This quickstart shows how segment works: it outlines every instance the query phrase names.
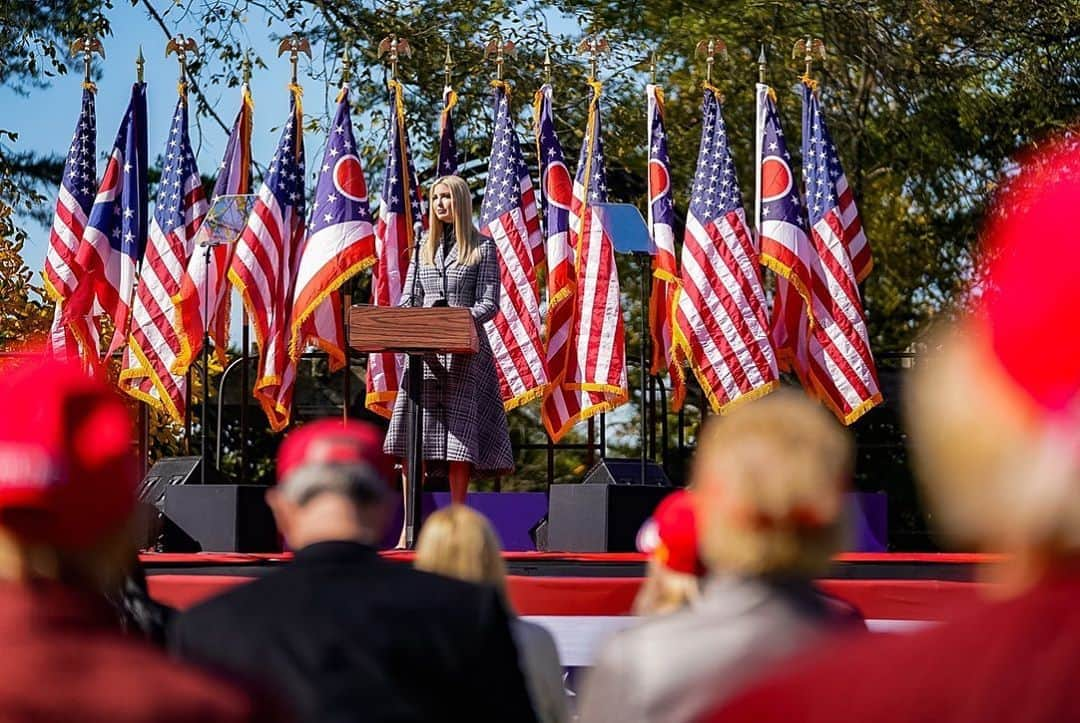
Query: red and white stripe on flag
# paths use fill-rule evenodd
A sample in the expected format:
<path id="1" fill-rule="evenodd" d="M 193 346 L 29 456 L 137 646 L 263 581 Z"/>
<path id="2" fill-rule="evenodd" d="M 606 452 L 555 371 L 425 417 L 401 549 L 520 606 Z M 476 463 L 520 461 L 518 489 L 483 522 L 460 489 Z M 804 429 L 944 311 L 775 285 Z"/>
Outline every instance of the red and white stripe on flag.
<path id="1" fill-rule="evenodd" d="M 869 250 L 854 201 L 821 109 L 817 94 L 811 85 L 803 84 L 803 159 L 811 253 L 808 263 L 812 280 L 810 297 L 811 309 L 808 334 L 807 375 L 815 393 L 844 424 L 850 424 L 882 401 L 858 284 L 860 273 L 868 273 L 871 265 Z"/>
<path id="2" fill-rule="evenodd" d="M 95 369 L 100 363 L 100 343 L 99 332 L 96 322 L 90 317 L 81 317 L 73 323 L 64 323 L 62 316 L 62 307 L 60 302 L 55 302 L 54 315 L 46 343 L 46 352 L 56 358 L 68 361 L 79 360 L 86 368 Z"/>
<path id="3" fill-rule="evenodd" d="M 676 304 L 674 332 L 676 359 L 690 364 L 714 412 L 721 413 L 771 392 L 779 384 L 779 374 L 766 319 L 766 303 L 759 273 L 758 252 L 747 224 L 717 90 L 709 85 L 705 88 L 701 142 L 690 202 L 681 260 L 681 287 Z"/>
<path id="4" fill-rule="evenodd" d="M 844 242 L 848 255 L 851 260 L 852 270 L 857 283 L 862 283 L 869 275 L 873 267 L 873 261 L 870 247 L 864 231 L 853 193 L 846 179 L 846 175 L 841 172 L 835 180 L 836 191 L 838 198 L 838 209 L 837 213 L 844 232 Z"/>
<path id="5" fill-rule="evenodd" d="M 569 230 L 569 215 L 573 197 L 573 182 L 565 162 L 563 151 L 555 130 L 552 109 L 552 87 L 545 84 L 534 96 L 534 116 L 542 195 L 544 203 L 544 236 L 547 264 L 546 360 L 550 384 L 543 400 L 541 416 L 550 437 L 557 443 L 574 424 L 580 413 L 580 395 L 562 387 L 566 372 L 568 343 L 573 324 L 575 277 L 574 251 Z"/>
<path id="6" fill-rule="evenodd" d="M 196 248 L 191 255 L 181 285 L 181 289 L 176 308 L 176 323 L 183 336 L 182 351 L 172 371 L 183 375 L 202 351 L 204 329 L 209 325 L 210 334 L 218 361 L 224 366 L 228 347 L 231 306 L 231 287 L 228 280 L 228 272 L 236 247 L 236 243 L 222 243 L 212 247 L 207 264 L 207 255 L 196 239 Z M 251 193 L 251 137 L 253 121 L 253 102 L 247 85 L 242 88 L 242 102 L 229 137 L 212 195 L 214 204 L 222 196 L 241 196 Z M 199 230 L 200 237 L 211 234 L 210 224 L 206 224 Z"/>
<path id="7" fill-rule="evenodd" d="M 406 128 L 401 84 L 396 81 L 389 81 L 391 120 L 388 138 L 388 159 L 375 238 L 376 259 L 372 282 L 372 304 L 382 306 L 396 306 L 400 301 L 414 238 L 414 223 L 423 229 L 426 225 L 422 212 L 419 188 L 412 164 Z M 402 375 L 399 356 L 391 352 L 369 355 L 366 383 L 366 408 L 388 419 L 391 415 Z"/>
<path id="8" fill-rule="evenodd" d="M 302 113 L 299 88 L 291 87 L 289 118 L 283 128 L 279 143 L 257 194 L 251 214 L 238 242 L 229 272 L 229 279 L 239 291 L 255 334 L 260 354 L 254 395 L 261 405 L 273 431 L 280 431 L 289 424 L 296 369 L 288 353 L 288 323 L 290 312 L 295 251 L 304 231 L 304 155 Z"/>
<path id="9" fill-rule="evenodd" d="M 574 320 L 567 351 L 568 360 L 562 388 L 576 394 L 580 410 L 573 422 L 585 420 L 599 413 L 613 410 L 628 400 L 624 323 L 621 309 L 620 288 L 613 243 L 603 224 L 601 216 L 595 205 L 606 201 L 606 173 L 603 150 L 599 101 L 601 90 L 600 83 L 591 82 L 591 96 L 586 134 L 574 187 L 570 216 L 571 239 L 575 247 L 575 272 Z"/>
<path id="10" fill-rule="evenodd" d="M 510 108 L 508 85 L 495 81 L 496 119 L 488 175 L 480 216 L 480 229 L 493 239 L 498 252 L 500 271 L 500 306 L 495 318 L 483 325 L 493 353 L 505 408 L 510 410 L 541 396 L 547 388 L 548 380 L 539 309 L 539 293 L 533 250 L 542 244 L 536 199 L 528 169 L 524 161 Z"/>
<path id="11" fill-rule="evenodd" d="M 676 411 L 681 408 L 685 398 L 685 370 L 676 360 L 673 347 L 673 312 L 680 283 L 675 252 L 674 231 L 674 207 L 672 197 L 670 166 L 664 119 L 664 101 L 661 89 L 650 83 L 646 87 L 648 119 L 647 130 L 648 155 L 648 225 L 655 247 L 652 265 L 653 282 L 649 305 L 649 320 L 652 348 L 651 374 L 658 375 L 666 369 L 672 389 L 671 406 Z"/>
<path id="12" fill-rule="evenodd" d="M 159 185 L 154 214 L 149 225 L 148 241 L 132 311 L 131 329 L 119 378 L 121 388 L 130 395 L 167 412 L 177 423 L 183 419 L 186 400 L 186 378 L 172 371 L 182 351 L 183 337 L 175 323 L 176 318 L 175 305 L 196 235 L 207 214 L 207 202 L 188 137 L 186 98 L 182 95 L 178 101 L 164 155 L 165 163 Z"/>

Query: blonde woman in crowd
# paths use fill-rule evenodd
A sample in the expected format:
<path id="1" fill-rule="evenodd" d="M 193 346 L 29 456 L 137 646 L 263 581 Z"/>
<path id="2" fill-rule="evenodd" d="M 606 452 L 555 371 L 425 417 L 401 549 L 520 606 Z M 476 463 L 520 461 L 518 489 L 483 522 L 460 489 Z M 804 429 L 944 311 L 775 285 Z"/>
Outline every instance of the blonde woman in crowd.
<path id="1" fill-rule="evenodd" d="M 491 586 L 500 591 L 509 613 L 513 615 L 507 592 L 505 567 L 501 547 L 489 522 L 483 515 L 463 505 L 452 505 L 435 512 L 424 522 L 417 544 L 415 565 L 418 569 L 469 582 Z M 519 660 L 538 720 L 542 723 L 562 723 L 568 720 L 566 696 L 562 680 L 562 670 L 554 640 L 544 627 L 512 616 L 511 628 L 518 650 Z"/>
<path id="2" fill-rule="evenodd" d="M 848 435 L 826 410 L 800 392 L 781 390 L 722 417 L 710 417 L 700 437 L 692 469 L 691 484 L 702 559 L 709 573 L 700 597 L 684 610 L 651 619 L 614 637 L 603 651 L 584 689 L 581 721 L 691 721 L 761 670 L 812 642 L 831 624 L 830 610 L 812 588 L 811 578 L 825 571 L 843 536 L 842 496 L 853 469 L 853 445 Z"/>
<path id="3" fill-rule="evenodd" d="M 637 545 L 639 550 L 649 554 L 646 578 L 634 602 L 633 611 L 635 615 L 663 615 L 680 610 L 699 600 L 704 569 L 700 559 L 692 496 L 685 490 L 678 490 L 665 497 L 652 516 L 639 531 Z"/>
<path id="4" fill-rule="evenodd" d="M 958 550 L 1007 553 L 999 564 L 980 566 L 993 576 L 986 590 L 991 600 L 953 616 L 954 620 L 903 636 L 873 636 L 836 649 L 814 651 L 734 699 L 711 720 L 762 723 L 768 721 L 981 723 L 987 721 L 1034 722 L 1080 721 L 1080 516 L 1080 236 L 1075 209 L 1080 193 L 1080 147 L 1073 137 L 1042 145 L 1039 155 L 1015 166 L 985 230 L 980 291 L 957 326 L 932 338 L 933 357 L 920 360 L 907 384 L 907 419 L 918 478 L 937 524 Z"/>

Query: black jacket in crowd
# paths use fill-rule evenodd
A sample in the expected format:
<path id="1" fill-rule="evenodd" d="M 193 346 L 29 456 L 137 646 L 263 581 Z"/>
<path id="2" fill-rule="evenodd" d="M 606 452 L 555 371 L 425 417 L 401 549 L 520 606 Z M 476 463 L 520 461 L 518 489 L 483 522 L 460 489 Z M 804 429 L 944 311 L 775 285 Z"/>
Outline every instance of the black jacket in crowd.
<path id="1" fill-rule="evenodd" d="M 322 723 L 353 721 L 475 721 L 524 722 L 535 721 L 502 602 L 495 590 L 417 571 L 405 564 L 383 561 L 371 547 L 349 542 L 324 542 L 300 550 L 291 565 L 182 613 L 171 628 L 170 645 L 181 658 L 237 674 L 291 702 L 301 720 Z"/>

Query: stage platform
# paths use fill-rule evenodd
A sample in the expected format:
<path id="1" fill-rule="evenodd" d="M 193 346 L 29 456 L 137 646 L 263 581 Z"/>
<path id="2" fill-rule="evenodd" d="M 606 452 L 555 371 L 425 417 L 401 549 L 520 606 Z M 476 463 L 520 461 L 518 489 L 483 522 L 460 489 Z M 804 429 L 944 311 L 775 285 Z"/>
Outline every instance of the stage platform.
<path id="1" fill-rule="evenodd" d="M 645 571 L 645 555 L 634 553 L 505 552 L 511 601 L 517 613 L 544 625 L 554 634 L 565 666 L 587 666 L 604 638 L 618 629 L 632 623 L 631 606 Z M 863 615 L 872 630 L 893 632 L 907 630 L 956 616 L 977 599 L 990 568 L 1002 560 L 1000 556 L 968 554 L 920 554 L 850 553 L 837 556 L 828 575 L 816 582 L 822 591 L 854 605 Z M 147 574 L 150 593 L 162 602 L 182 609 L 289 563 L 290 553 L 199 553 L 195 554 L 147 553 L 139 556 Z M 385 558 L 408 565 L 414 557 L 411 552 L 384 551 Z"/>

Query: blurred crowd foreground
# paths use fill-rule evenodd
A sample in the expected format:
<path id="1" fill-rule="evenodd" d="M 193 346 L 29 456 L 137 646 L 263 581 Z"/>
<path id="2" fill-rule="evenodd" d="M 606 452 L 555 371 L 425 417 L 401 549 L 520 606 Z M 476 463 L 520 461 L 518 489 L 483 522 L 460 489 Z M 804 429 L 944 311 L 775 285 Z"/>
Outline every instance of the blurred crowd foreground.
<path id="1" fill-rule="evenodd" d="M 651 561 L 635 611 L 646 619 L 609 641 L 585 685 L 578 712 L 582 721 L 1051 721 L 1080 720 L 1080 445 L 1080 238 L 1073 209 L 1080 196 L 1080 145 L 1067 138 L 1024 160 L 1001 194 L 986 227 L 984 260 L 969 303 L 957 324 L 935 336 L 936 355 L 917 367 L 905 407 L 921 482 L 941 528 L 963 549 L 1007 553 L 988 600 L 945 623 L 904 635 L 866 635 L 856 612 L 817 593 L 812 584 L 842 540 L 841 495 L 853 469 L 851 440 L 826 411 L 799 393 L 780 391 L 709 422 L 700 435 L 689 490 L 665 500 L 639 538 Z M 144 594 L 129 533 L 136 481 L 127 408 L 108 386 L 67 365 L 47 360 L 20 370 L 0 370 L 0 633 L 4 674 L 0 676 L 0 721 L 563 721 L 569 717 L 550 636 L 512 615 L 497 541 L 482 517 L 454 507 L 429 522 L 416 568 L 383 560 L 374 548 L 386 525 L 393 475 L 376 429 L 358 422 L 318 421 L 290 433 L 278 452 L 278 483 L 267 495 L 279 529 L 295 555 L 294 563 L 174 617 Z"/>
<path id="2" fill-rule="evenodd" d="M 1080 434 L 1080 233 L 1075 211 L 1080 194 L 1080 144 L 1068 137 L 1022 160 L 1017 174 L 1006 185 L 988 220 L 984 238 L 985 273 L 980 275 L 968 308 L 956 326 L 939 332 L 933 344 L 941 353 L 917 368 L 905 409 L 920 482 L 941 528 L 960 549 L 1008 553 L 992 589 L 999 598 L 940 626 L 909 635 L 879 636 L 817 648 L 774 671 L 771 676 L 717 708 L 709 721 L 938 721 L 955 722 L 1080 720 Z"/>

